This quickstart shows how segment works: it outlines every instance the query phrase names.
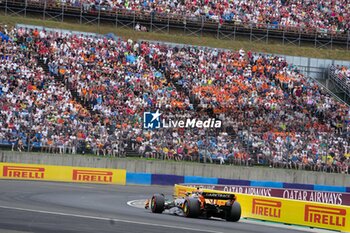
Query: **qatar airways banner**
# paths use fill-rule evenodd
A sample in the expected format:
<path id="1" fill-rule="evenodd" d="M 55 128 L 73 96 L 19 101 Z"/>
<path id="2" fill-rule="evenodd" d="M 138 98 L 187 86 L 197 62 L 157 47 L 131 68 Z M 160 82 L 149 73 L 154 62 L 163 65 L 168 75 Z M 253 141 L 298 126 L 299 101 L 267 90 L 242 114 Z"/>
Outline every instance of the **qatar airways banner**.
<path id="1" fill-rule="evenodd" d="M 350 206 L 350 193 L 345 193 L 327 192 L 310 190 L 290 189 L 269 188 L 265 187 L 238 186 L 232 185 L 211 185 L 189 184 L 185 184 L 187 186 L 200 187 L 204 189 L 210 189 L 238 193 L 270 197 L 276 197 L 281 198 L 298 200 L 305 201 L 316 202 L 328 204 L 343 205 Z"/>

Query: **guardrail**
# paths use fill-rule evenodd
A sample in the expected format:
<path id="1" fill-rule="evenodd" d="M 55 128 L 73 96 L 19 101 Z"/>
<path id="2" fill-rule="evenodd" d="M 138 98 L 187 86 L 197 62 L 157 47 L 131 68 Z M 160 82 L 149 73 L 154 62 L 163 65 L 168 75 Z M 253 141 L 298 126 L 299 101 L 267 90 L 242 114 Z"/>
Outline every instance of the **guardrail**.
<path id="1" fill-rule="evenodd" d="M 152 185 L 167 185 L 171 186 L 177 184 L 185 184 L 189 185 L 196 184 L 200 184 L 203 186 L 210 187 L 213 189 L 220 186 L 228 191 L 229 187 L 238 186 L 254 187 L 277 188 L 299 190 L 322 191 L 326 192 L 349 193 L 350 195 L 350 187 L 336 186 L 321 185 L 317 185 L 294 183 L 289 183 L 269 181 L 257 180 L 252 180 L 230 179 L 208 177 L 194 176 L 183 176 L 168 174 L 161 174 L 139 173 L 127 172 L 126 177 L 126 183 L 129 184 Z"/>
<path id="2" fill-rule="evenodd" d="M 191 183 L 207 183 L 212 181 L 205 177 L 216 178 L 213 184 L 230 184 L 235 185 L 235 182 L 247 180 L 255 180 L 254 184 L 264 183 L 266 180 L 276 182 L 280 187 L 287 183 L 307 184 L 305 188 L 313 190 L 314 184 L 316 189 L 316 184 L 323 185 L 327 185 L 327 187 L 341 187 L 341 190 L 335 190 L 338 192 L 344 192 L 344 186 L 349 186 L 350 182 L 350 176 L 347 174 L 340 174 L 321 172 L 316 172 L 300 170 L 293 170 L 273 168 L 238 166 L 226 166 L 218 165 L 183 162 L 154 160 L 136 159 L 87 156 L 79 155 L 52 154 L 36 153 L 21 153 L 2 151 L 0 154 L 0 162 L 7 163 L 18 163 L 39 164 L 63 166 L 71 166 L 100 168 L 125 169 L 128 173 L 153 174 L 170 174 L 182 177 L 190 176 L 194 179 L 193 177 L 200 177 L 205 181 L 191 181 Z M 143 178 L 147 184 L 152 184 L 150 178 Z M 167 179 L 168 185 L 172 185 L 171 178 Z M 297 185 L 297 190 L 304 187 L 301 185 Z M 243 183 L 237 185 L 246 185 Z M 328 191 L 336 191 L 330 189 Z M 251 185 L 250 181 L 248 185 Z"/>
<path id="3" fill-rule="evenodd" d="M 87 9 L 82 5 L 76 7 L 65 4 L 58 4 L 54 1 L 22 0 L 2 0 L 0 3 L 0 9 L 4 10 L 6 15 L 14 15 L 18 16 L 37 15 L 44 20 L 51 19 L 62 22 L 66 19 L 74 20 L 78 23 L 83 24 L 97 24 L 98 29 L 102 23 L 111 24 L 121 28 L 130 27 L 134 29 L 137 24 L 147 27 L 147 31 L 169 33 L 170 30 L 174 29 L 183 31 L 187 35 L 194 35 L 201 36 L 205 33 L 210 33 L 220 39 L 227 39 L 236 40 L 237 37 L 242 37 L 249 38 L 249 41 L 261 41 L 269 44 L 271 40 L 280 40 L 284 45 L 291 44 L 300 46 L 305 43 L 312 44 L 316 48 L 332 48 L 338 46 L 350 50 L 350 32 L 328 32 L 307 28 L 298 28 L 269 24 L 244 24 L 236 22 L 222 22 L 209 19 L 204 16 L 200 17 L 189 17 L 184 15 L 172 14 L 158 14 L 154 12 L 140 11 L 134 11 L 123 9 L 110 9 L 102 5 L 97 5 L 95 8 Z"/>
<path id="4" fill-rule="evenodd" d="M 350 100 L 350 82 L 345 80 L 348 79 L 344 76 L 341 77 L 335 73 L 336 67 L 332 65 L 333 66 L 330 66 L 328 71 L 329 75 L 329 78 L 334 81 L 337 87 L 344 92 L 346 96 L 346 100 Z"/>
<path id="5" fill-rule="evenodd" d="M 158 174 L 154 172 L 142 172 L 132 171 L 127 168 L 125 169 L 95 168 L 76 166 L 72 166 L 33 164 L 29 164 L 27 160 L 23 159 L 28 163 L 0 162 L 0 179 L 40 180 L 52 181 L 75 182 L 91 182 L 96 183 L 119 184 L 157 185 L 167 185 L 171 186 L 183 183 L 190 185 L 195 184 L 207 185 L 207 187 L 223 186 L 227 188 L 235 186 L 258 187 L 299 190 L 320 191 L 327 192 L 346 193 L 350 194 L 350 187 L 325 185 L 281 182 L 262 180 L 255 180 L 233 179 L 187 175 L 162 174 Z M 82 175 L 79 179 L 73 179 L 73 175 L 74 171 L 91 171 L 91 175 L 107 174 L 112 176 L 112 180 L 92 177 L 90 181 L 84 179 Z M 56 158 L 61 161 L 66 159 Z M 88 175 L 84 178 L 88 180 Z M 67 159 L 71 160 L 69 156 Z M 106 163 L 106 161 L 101 162 Z M 113 165 L 112 167 L 117 167 Z"/>
<path id="6" fill-rule="evenodd" d="M 243 218 L 249 218 L 288 224 L 298 225 L 310 227 L 323 228 L 321 229 L 336 230 L 346 232 L 350 232 L 350 207 L 346 206 L 341 206 L 326 204 L 319 204 L 303 201 L 290 200 L 279 198 L 256 196 L 246 194 L 234 193 L 241 206 Z M 177 197 L 184 197 L 187 192 L 191 192 L 196 190 L 196 188 L 182 185 L 176 185 L 174 189 L 174 195 Z M 222 191 L 203 189 L 204 192 L 222 193 Z"/>

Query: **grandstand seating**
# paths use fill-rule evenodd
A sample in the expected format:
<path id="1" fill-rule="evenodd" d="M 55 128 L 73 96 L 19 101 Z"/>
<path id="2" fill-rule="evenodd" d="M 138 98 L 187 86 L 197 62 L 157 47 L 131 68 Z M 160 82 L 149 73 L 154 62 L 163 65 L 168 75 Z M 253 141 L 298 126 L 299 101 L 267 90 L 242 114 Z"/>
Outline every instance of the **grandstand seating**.
<path id="1" fill-rule="evenodd" d="M 187 0 L 181 1 L 164 1 L 152 0 L 138 1 L 132 0 L 126 1 L 122 0 L 116 1 L 67 0 L 55 1 L 52 0 L 49 4 L 55 4 L 59 5 L 64 4 L 73 7 L 83 8 L 85 12 L 102 10 L 103 11 L 130 10 L 138 12 L 142 14 L 166 16 L 171 15 L 176 18 L 184 16 L 191 19 L 200 21 L 202 17 L 219 22 L 233 22 L 239 25 L 253 25 L 258 28 L 266 28 L 281 29 L 285 28 L 293 30 L 302 30 L 306 32 L 310 32 L 316 30 L 325 34 L 343 34 L 348 32 L 350 28 L 350 7 L 347 0 L 341 0 L 333 1 L 327 0 L 317 1 L 307 0 L 303 1 L 291 0 L 283 0 L 279 1 L 263 0 L 259 1 L 253 0 L 233 0 L 235 1 L 222 0 L 210 1 L 206 0 L 200 1 Z"/>
<path id="2" fill-rule="evenodd" d="M 315 1 L 309 0 L 300 1 L 296 0 L 263 0 L 259 1 L 253 0 L 222 0 L 210 1 L 206 0 L 198 1 L 187 0 L 175 1 L 171 1 L 145 0 L 140 2 L 139 0 L 103 0 L 99 1 L 85 0 L 48 0 L 44 1 L 34 0 L 4 0 L 0 2 L 0 7 L 4 7 L 16 12 L 20 9 L 23 11 L 31 10 L 36 13 L 44 11 L 48 11 L 48 19 L 54 11 L 60 14 L 68 11 L 67 16 L 77 15 L 82 20 L 83 13 L 88 18 L 102 14 L 104 19 L 111 17 L 112 21 L 116 18 L 123 18 L 128 20 L 121 22 L 124 26 L 129 24 L 132 19 L 147 23 L 152 22 L 162 23 L 167 22 L 178 26 L 185 24 L 196 25 L 194 29 L 205 25 L 208 30 L 217 30 L 219 27 L 228 29 L 239 28 L 242 33 L 254 28 L 258 34 L 267 30 L 272 31 L 281 31 L 292 34 L 297 33 L 304 38 L 315 39 L 315 35 L 321 42 L 323 38 L 341 39 L 342 43 L 348 43 L 343 39 L 348 39 L 350 26 L 350 7 L 347 0 L 338 0 L 334 1 L 328 0 Z"/>
<path id="3" fill-rule="evenodd" d="M 180 160 L 202 160 L 241 164 L 267 164 L 272 166 L 325 171 L 346 172 L 350 161 L 350 141 L 349 107 L 336 101 L 313 82 L 305 77 L 278 56 L 258 54 L 243 50 L 229 51 L 189 46 L 168 46 L 163 44 L 80 35 L 74 35 L 20 28 L 5 33 L 10 39 L 0 42 L 0 97 L 1 120 L 0 137 L 2 143 L 13 145 L 13 149 L 36 149 L 57 153 L 91 153 L 107 155 L 125 155 L 126 145 L 144 157 Z M 178 117 L 201 118 L 215 117 L 222 120 L 224 124 L 221 130 L 185 129 L 163 129 L 150 131 L 142 129 L 143 111 L 160 110 L 164 117 L 174 118 Z"/>

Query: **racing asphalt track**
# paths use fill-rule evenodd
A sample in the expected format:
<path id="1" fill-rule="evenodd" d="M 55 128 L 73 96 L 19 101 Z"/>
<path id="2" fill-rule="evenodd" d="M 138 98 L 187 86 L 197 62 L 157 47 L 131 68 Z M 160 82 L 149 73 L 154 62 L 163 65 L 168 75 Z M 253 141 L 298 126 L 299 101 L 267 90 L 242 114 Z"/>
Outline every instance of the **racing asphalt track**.
<path id="1" fill-rule="evenodd" d="M 172 187 L 154 186 L 121 186 L 43 182 L 0 180 L 0 233 L 27 233 L 32 232 L 45 233 L 64 232 L 95 233 L 99 232 L 146 233 L 196 233 L 200 232 L 207 233 L 232 233 L 236 232 L 243 233 L 261 233 L 322 232 L 318 229 L 314 229 L 266 223 L 252 220 L 245 220 L 235 223 L 214 219 L 193 219 L 165 214 L 154 214 L 147 210 L 126 205 L 128 201 L 150 198 L 153 193 L 161 192 L 170 197 L 172 193 Z"/>

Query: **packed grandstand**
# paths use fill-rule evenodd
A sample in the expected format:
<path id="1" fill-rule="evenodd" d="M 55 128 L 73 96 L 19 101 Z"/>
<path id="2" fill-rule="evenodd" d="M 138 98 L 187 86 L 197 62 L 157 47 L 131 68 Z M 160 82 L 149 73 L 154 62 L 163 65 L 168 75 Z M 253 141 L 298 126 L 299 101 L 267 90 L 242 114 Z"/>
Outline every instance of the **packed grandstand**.
<path id="1" fill-rule="evenodd" d="M 172 16 L 173 18 L 184 17 L 194 20 L 200 21 L 203 17 L 207 19 L 219 22 L 233 22 L 239 25 L 253 25 L 258 28 L 265 28 L 299 30 L 306 32 L 318 31 L 327 34 L 345 34 L 349 31 L 350 25 L 350 6 L 347 0 L 340 0 L 332 1 L 326 0 L 318 1 L 306 0 L 302 1 L 298 0 L 283 0 L 279 1 L 265 0 L 260 1 L 250 0 L 217 0 L 213 1 L 205 0 L 180 0 L 170 1 L 148 0 L 103 0 L 99 1 L 85 0 L 66 0 L 52 1 L 48 0 L 47 5 L 63 6 L 82 8 L 84 12 L 109 11 L 114 12 L 120 10 L 126 10 L 138 12 L 141 14 L 157 16 Z M 41 2 L 37 0 L 27 0 L 30 2 Z"/>
<path id="2" fill-rule="evenodd" d="M 154 42 L 127 40 L 24 28 L 2 28 L 0 48 L 0 107 L 1 111 L 0 132 L 0 144 L 19 151 L 29 150 L 53 153 L 91 153 L 99 155 L 125 156 L 126 150 L 137 152 L 141 157 L 161 159 L 217 162 L 221 164 L 264 164 L 277 167 L 335 172 L 348 172 L 350 161 L 350 110 L 348 105 L 337 101 L 313 81 L 305 77 L 293 66 L 279 56 L 260 54 L 242 50 L 234 51 L 184 45 L 173 45 Z M 166 128 L 155 130 L 143 130 L 143 112 L 160 110 L 165 118 L 184 117 L 205 119 L 210 118 L 220 119 L 223 123 L 220 129 L 183 128 L 177 129 Z M 337 67 L 337 74 L 347 77 L 348 71 L 343 67 Z"/>

